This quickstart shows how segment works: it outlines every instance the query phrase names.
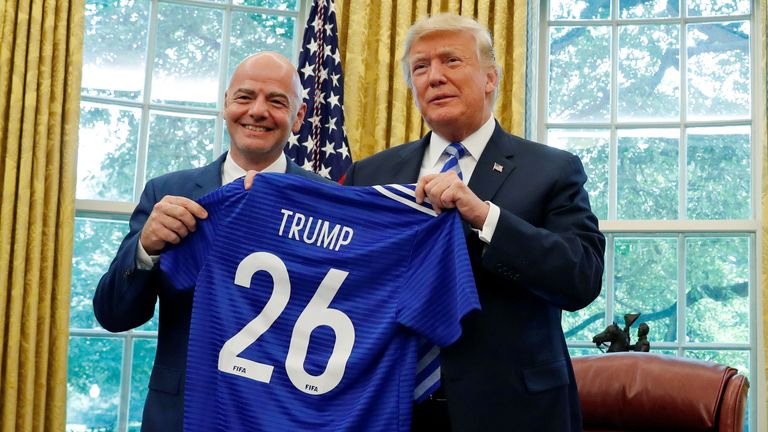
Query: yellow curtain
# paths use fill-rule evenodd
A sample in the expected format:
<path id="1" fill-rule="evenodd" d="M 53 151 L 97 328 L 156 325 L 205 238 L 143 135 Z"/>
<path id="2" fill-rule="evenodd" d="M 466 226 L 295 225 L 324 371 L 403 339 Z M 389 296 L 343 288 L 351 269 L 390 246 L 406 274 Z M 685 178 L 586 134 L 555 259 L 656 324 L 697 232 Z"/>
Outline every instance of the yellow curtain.
<path id="1" fill-rule="evenodd" d="M 419 138 L 427 130 L 413 102 L 410 92 L 405 83 L 399 63 L 407 30 L 414 21 L 422 17 L 442 12 L 451 12 L 475 18 L 491 31 L 498 62 L 501 67 L 501 86 L 495 109 L 495 115 L 505 129 L 514 134 L 523 135 L 524 129 L 527 0 L 477 0 L 471 1 L 449 0 L 436 1 L 402 0 L 384 0 L 373 2 L 366 0 L 336 0 L 336 6 L 339 28 L 339 43 L 343 61 L 345 85 L 345 124 L 353 158 L 358 160 L 390 147 Z"/>
<path id="2" fill-rule="evenodd" d="M 0 304 L 0 393 L 0 431 L 62 431 L 65 427 L 68 329 L 71 261 L 74 217 L 75 163 L 78 126 L 84 7 L 83 0 L 3 0 L 0 4 L 0 142 Z"/>

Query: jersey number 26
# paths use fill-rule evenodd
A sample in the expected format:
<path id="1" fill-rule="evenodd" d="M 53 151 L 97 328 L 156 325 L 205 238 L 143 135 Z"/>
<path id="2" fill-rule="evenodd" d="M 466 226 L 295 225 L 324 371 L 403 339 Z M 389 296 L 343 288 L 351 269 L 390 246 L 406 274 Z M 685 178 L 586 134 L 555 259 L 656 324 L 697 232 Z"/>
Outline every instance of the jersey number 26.
<path id="1" fill-rule="evenodd" d="M 355 339 L 355 332 L 353 324 L 349 317 L 341 311 L 328 307 L 349 273 L 331 267 L 306 307 L 299 316 L 294 326 L 285 363 L 286 374 L 296 388 L 308 394 L 317 395 L 323 394 L 335 388 L 342 379 Z M 262 311 L 231 338 L 225 342 L 219 353 L 218 369 L 223 372 L 241 376 L 265 383 L 270 382 L 274 366 L 261 363 L 239 357 L 242 352 L 268 330 L 287 305 L 290 297 L 291 287 L 288 271 L 283 261 L 276 255 L 266 252 L 256 252 L 249 255 L 240 262 L 236 271 L 234 283 L 244 288 L 250 288 L 252 276 L 259 271 L 266 271 L 273 279 L 273 292 Z M 304 368 L 311 334 L 314 329 L 323 325 L 330 327 L 335 333 L 335 342 L 325 370 L 319 375 L 311 375 Z"/>

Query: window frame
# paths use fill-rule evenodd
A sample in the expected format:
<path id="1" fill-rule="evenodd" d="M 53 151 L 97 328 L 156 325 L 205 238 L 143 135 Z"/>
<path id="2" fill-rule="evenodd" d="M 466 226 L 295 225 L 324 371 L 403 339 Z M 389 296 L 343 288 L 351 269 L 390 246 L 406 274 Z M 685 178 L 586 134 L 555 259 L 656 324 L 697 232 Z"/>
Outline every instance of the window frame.
<path id="1" fill-rule="evenodd" d="M 750 340 L 749 344 L 735 343 L 690 343 L 685 341 L 685 319 L 679 319 L 677 324 L 678 342 L 653 342 L 654 348 L 675 350 L 681 356 L 685 351 L 728 349 L 749 350 L 750 373 L 749 430 L 767 430 L 768 414 L 759 408 L 766 405 L 766 375 L 763 318 L 763 276 L 766 271 L 763 254 L 765 240 L 762 225 L 763 212 L 761 200 L 764 193 L 762 181 L 765 160 L 766 114 L 765 39 L 766 11 L 761 9 L 759 0 L 750 0 L 750 55 L 751 113 L 748 120 L 719 121 L 691 121 L 686 118 L 686 68 L 681 66 L 680 115 L 679 121 L 647 122 L 621 122 L 617 120 L 618 29 L 621 23 L 631 21 L 632 25 L 654 23 L 679 23 L 682 33 L 688 23 L 728 22 L 746 18 L 746 15 L 722 17 L 686 17 L 685 1 L 681 2 L 681 16 L 676 18 L 618 19 L 619 0 L 611 0 L 611 17 L 607 19 L 557 21 L 558 26 L 565 23 L 579 25 L 599 24 L 610 27 L 611 97 L 610 119 L 606 122 L 548 122 L 549 26 L 548 7 L 550 0 L 529 0 L 526 117 L 526 137 L 545 144 L 549 128 L 606 128 L 610 131 L 608 193 L 608 219 L 599 219 L 600 230 L 606 235 L 605 277 L 605 321 L 610 323 L 614 314 L 613 296 L 614 238 L 628 236 L 670 236 L 678 238 L 678 298 L 677 315 L 685 318 L 685 239 L 687 235 L 736 234 L 749 237 L 749 255 Z M 701 126 L 726 126 L 749 125 L 751 132 L 751 218 L 742 220 L 700 220 L 680 219 L 686 216 L 686 128 Z M 617 203 L 617 129 L 638 128 L 669 127 L 679 123 L 680 137 L 678 163 L 678 203 L 679 217 L 674 220 L 620 220 L 616 218 Z M 685 65 L 687 60 L 686 39 L 683 32 L 680 48 L 680 64 Z M 570 349 L 595 348 L 593 343 L 567 341 Z"/>

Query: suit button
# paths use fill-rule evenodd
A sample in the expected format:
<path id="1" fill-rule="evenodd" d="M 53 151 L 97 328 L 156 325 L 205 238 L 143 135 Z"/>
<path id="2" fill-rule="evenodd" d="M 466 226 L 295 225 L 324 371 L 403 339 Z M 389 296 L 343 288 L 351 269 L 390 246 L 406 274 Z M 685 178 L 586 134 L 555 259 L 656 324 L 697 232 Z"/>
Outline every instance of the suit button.
<path id="1" fill-rule="evenodd" d="M 130 269 L 126 269 L 124 273 L 124 277 L 126 277 L 126 278 L 132 275 L 133 271 Z"/>

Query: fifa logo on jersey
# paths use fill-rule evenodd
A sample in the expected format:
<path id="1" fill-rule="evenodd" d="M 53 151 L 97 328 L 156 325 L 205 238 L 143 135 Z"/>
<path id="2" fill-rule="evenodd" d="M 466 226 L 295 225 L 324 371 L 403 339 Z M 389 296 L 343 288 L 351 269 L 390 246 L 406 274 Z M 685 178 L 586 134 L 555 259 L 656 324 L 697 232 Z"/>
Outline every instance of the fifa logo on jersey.
<path id="1" fill-rule="evenodd" d="M 280 209 L 283 215 L 281 224 L 277 235 L 289 238 L 309 244 L 337 251 L 343 246 L 350 243 L 354 233 L 352 228 L 338 224 L 332 223 L 322 219 L 285 209 Z"/>

